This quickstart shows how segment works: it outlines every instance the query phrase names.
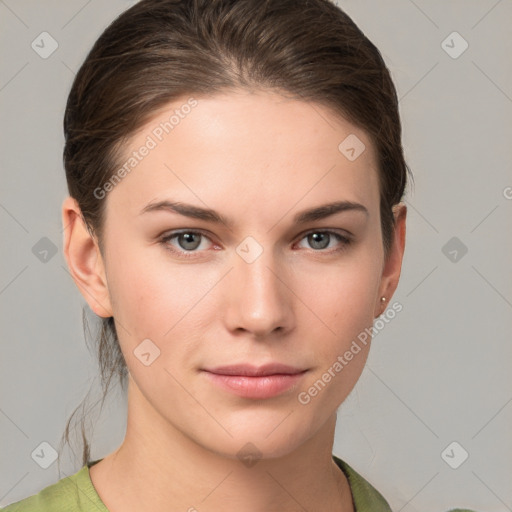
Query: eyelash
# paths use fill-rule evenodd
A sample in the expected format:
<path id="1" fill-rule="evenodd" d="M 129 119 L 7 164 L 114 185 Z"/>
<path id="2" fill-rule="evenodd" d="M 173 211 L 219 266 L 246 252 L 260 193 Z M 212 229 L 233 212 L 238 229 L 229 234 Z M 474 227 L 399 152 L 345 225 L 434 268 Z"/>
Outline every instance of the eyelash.
<path id="1" fill-rule="evenodd" d="M 197 257 L 196 253 L 201 251 L 190 251 L 178 250 L 172 247 L 168 242 L 182 234 L 196 234 L 209 239 L 208 235 L 201 231 L 197 230 L 182 230 L 171 232 L 160 239 L 160 243 L 164 246 L 165 249 L 184 258 L 195 258 Z M 342 245 L 338 248 L 333 250 L 319 249 L 318 250 L 312 249 L 313 253 L 323 253 L 332 254 L 341 252 L 347 249 L 352 242 L 351 238 L 344 236 L 337 232 L 332 230 L 310 230 L 302 235 L 301 241 L 308 236 L 315 233 L 328 234 L 333 235 Z"/>

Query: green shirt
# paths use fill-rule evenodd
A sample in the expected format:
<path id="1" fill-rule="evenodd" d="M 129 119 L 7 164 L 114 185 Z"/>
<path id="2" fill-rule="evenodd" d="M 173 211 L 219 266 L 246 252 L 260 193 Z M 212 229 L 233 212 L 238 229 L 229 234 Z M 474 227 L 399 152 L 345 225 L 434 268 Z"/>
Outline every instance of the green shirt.
<path id="1" fill-rule="evenodd" d="M 2 512 L 109 512 L 97 493 L 90 478 L 89 467 L 102 459 L 83 466 L 78 472 L 57 482 L 43 489 L 39 493 L 11 504 L 0 510 Z M 390 506 L 381 494 L 367 481 L 344 461 L 333 455 L 333 459 L 347 477 L 350 487 L 356 512 L 392 512 Z M 449 512 L 472 512 L 459 509 L 455 509 Z"/>

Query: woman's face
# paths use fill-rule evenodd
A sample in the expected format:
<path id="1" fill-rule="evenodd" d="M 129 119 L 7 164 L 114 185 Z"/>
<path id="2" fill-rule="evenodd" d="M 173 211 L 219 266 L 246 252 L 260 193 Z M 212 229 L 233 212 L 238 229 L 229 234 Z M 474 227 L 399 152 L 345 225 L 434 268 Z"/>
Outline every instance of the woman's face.
<path id="1" fill-rule="evenodd" d="M 136 397 L 130 415 L 156 414 L 166 428 L 179 431 L 203 447 L 232 457 L 249 442 L 266 457 L 287 454 L 319 432 L 351 391 L 363 369 L 370 345 L 356 340 L 381 312 L 379 296 L 393 293 L 399 275 L 385 276 L 379 210 L 379 190 L 375 151 L 366 133 L 319 105 L 287 99 L 270 92 L 238 92 L 171 103 L 136 134 L 125 151 L 125 172 L 107 187 L 103 253 L 109 302 Z M 276 364 L 288 368 L 265 368 L 267 377 L 243 375 Z M 353 206 L 328 211 L 324 206 L 347 202 Z M 353 358 L 343 357 L 352 348 Z M 180 213 L 171 204 L 179 203 Z M 243 368 L 221 369 L 233 365 Z"/>

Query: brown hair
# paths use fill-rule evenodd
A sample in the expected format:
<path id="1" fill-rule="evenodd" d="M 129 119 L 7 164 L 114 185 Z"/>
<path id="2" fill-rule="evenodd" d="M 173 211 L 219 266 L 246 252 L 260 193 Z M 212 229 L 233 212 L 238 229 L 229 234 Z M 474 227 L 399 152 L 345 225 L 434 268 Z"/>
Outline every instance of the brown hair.
<path id="1" fill-rule="evenodd" d="M 142 0 L 123 13 L 106 28 L 89 53 L 77 74 L 70 90 L 64 117 L 65 146 L 63 155 L 69 194 L 77 200 L 87 226 L 102 248 L 102 231 L 105 202 L 94 193 L 109 180 L 121 164 L 122 150 L 135 132 L 148 122 L 155 112 L 170 102 L 187 95 L 210 95 L 235 89 L 267 89 L 296 99 L 325 105 L 369 134 L 378 156 L 382 239 L 386 258 L 393 241 L 394 225 L 393 206 L 402 200 L 409 170 L 403 155 L 397 94 L 389 72 L 379 51 L 347 15 L 329 0 Z M 127 375 L 127 368 L 119 346 L 114 320 L 110 318 L 102 319 L 97 347 L 103 390 L 102 407 L 113 377 L 117 375 L 123 388 Z M 83 464 L 91 462 L 82 416 Z M 79 406 L 68 420 L 63 438 L 69 443 L 70 423 Z"/>

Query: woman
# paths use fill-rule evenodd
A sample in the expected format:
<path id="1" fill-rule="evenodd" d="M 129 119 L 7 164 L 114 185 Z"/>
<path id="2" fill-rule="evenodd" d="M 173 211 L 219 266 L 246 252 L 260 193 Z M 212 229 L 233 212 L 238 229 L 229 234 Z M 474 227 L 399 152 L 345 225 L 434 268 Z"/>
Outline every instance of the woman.
<path id="1" fill-rule="evenodd" d="M 297 511 L 390 511 L 387 500 L 346 462 L 332 455 L 337 409 L 351 391 L 362 372 L 371 342 L 363 335 L 387 307 L 398 284 L 405 244 L 406 206 L 401 202 L 407 181 L 396 92 L 381 55 L 345 13 L 327 0 L 142 0 L 116 19 L 99 38 L 75 78 L 66 106 L 64 160 L 69 193 L 63 205 L 64 251 L 70 272 L 92 311 L 104 320 L 99 360 L 106 380 L 117 374 L 128 387 L 127 435 L 118 450 L 92 462 L 86 440 L 81 471 L 4 510 L 163 511 Z"/>

